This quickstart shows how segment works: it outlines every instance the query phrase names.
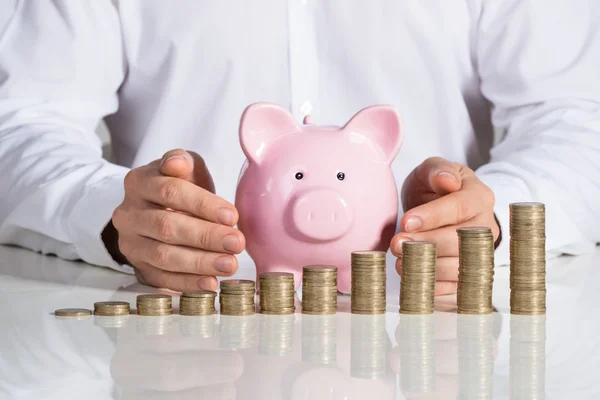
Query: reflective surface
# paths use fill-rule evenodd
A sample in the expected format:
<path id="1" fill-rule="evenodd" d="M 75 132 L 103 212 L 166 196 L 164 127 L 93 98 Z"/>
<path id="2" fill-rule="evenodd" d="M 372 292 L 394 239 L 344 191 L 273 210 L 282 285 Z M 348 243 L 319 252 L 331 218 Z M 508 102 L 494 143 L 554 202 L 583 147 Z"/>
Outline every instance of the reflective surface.
<path id="1" fill-rule="evenodd" d="M 136 294 L 155 291 L 137 284 L 133 277 L 105 269 L 65 261 L 14 248 L 0 247 L 0 398 L 13 399 L 112 399 L 492 399 L 597 399 L 600 393 L 600 312 L 597 302 L 600 285 L 600 251 L 585 257 L 563 257 L 548 264 L 548 314 L 541 318 L 509 315 L 508 268 L 497 268 L 493 304 L 500 311 L 488 316 L 457 315 L 453 295 L 436 299 L 436 313 L 430 316 L 399 315 L 397 309 L 399 280 L 393 268 L 393 258 L 388 255 L 388 314 L 378 316 L 350 315 L 350 297 L 340 296 L 338 314 L 331 316 L 310 315 L 233 317 L 186 317 L 178 315 L 167 317 L 89 317 L 78 320 L 55 318 L 53 310 L 66 307 L 92 308 L 96 300 L 126 300 L 134 306 Z M 254 270 L 242 267 L 239 277 L 253 278 Z"/>

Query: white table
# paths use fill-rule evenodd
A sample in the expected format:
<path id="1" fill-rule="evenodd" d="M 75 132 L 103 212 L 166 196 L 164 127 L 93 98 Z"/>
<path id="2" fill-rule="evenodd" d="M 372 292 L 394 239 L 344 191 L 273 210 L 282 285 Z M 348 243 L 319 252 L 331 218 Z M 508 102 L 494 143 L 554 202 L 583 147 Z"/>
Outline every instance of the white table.
<path id="1" fill-rule="evenodd" d="M 0 247 L 0 398 L 13 399 L 307 399 L 358 399 L 431 398 L 448 399 L 495 398 L 600 399 L 600 312 L 598 304 L 600 288 L 600 251 L 585 257 L 563 257 L 548 264 L 548 312 L 546 317 L 516 317 L 509 314 L 508 268 L 497 268 L 493 301 L 499 313 L 484 317 L 456 315 L 453 295 L 437 299 L 437 312 L 431 316 L 406 316 L 397 314 L 398 278 L 393 268 L 393 259 L 388 256 L 388 314 L 379 317 L 350 315 L 348 296 L 339 297 L 339 312 L 333 316 L 303 316 L 201 317 L 140 317 L 133 314 L 122 321 L 106 317 L 90 317 L 82 320 L 60 319 L 52 315 L 54 309 L 69 307 L 92 308 L 95 300 L 127 300 L 135 307 L 135 295 L 156 290 L 136 284 L 134 277 L 101 268 L 70 262 L 16 248 Z M 237 276 L 254 278 L 252 267 L 243 265 Z"/>

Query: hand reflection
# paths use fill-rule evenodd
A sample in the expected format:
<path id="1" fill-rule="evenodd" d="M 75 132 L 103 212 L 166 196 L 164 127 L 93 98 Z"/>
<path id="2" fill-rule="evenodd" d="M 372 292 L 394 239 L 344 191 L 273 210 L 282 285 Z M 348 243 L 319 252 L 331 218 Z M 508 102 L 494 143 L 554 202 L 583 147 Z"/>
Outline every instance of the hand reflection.
<path id="1" fill-rule="evenodd" d="M 221 350 L 216 332 L 216 316 L 196 317 L 171 316 L 167 317 L 141 317 L 133 316 L 133 320 L 118 330 L 116 350 L 111 363 L 111 374 L 121 393 L 123 399 L 152 399 L 156 398 L 183 399 L 191 398 L 226 399 L 236 399 L 235 381 L 242 375 L 244 368 L 243 357 L 237 351 Z"/>

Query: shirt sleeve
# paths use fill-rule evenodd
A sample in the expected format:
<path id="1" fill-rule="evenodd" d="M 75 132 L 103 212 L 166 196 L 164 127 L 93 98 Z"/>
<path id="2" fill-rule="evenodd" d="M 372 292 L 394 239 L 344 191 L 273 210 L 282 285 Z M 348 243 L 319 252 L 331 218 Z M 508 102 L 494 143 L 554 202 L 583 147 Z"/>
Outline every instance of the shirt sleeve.
<path id="1" fill-rule="evenodd" d="M 491 161 L 477 170 L 479 178 L 494 191 L 496 198 L 495 211 L 503 231 L 503 240 L 496 253 L 497 264 L 506 264 L 509 260 L 509 203 L 521 201 L 540 201 L 546 204 L 546 244 L 549 257 L 565 254 L 582 254 L 593 250 L 600 237 L 600 79 L 598 73 L 600 64 L 600 2 L 587 0 L 558 1 L 522 0 L 485 0 L 479 17 L 476 47 L 477 66 L 480 76 L 482 94 L 493 103 L 493 123 L 506 131 L 503 139 L 491 150 Z"/>
<path id="2" fill-rule="evenodd" d="M 102 158 L 101 143 L 94 131 L 100 120 L 118 108 L 117 91 L 123 80 L 125 72 L 118 15 L 110 0 L 80 1 L 13 1 L 13 6 L 2 8 L 11 14 L 3 18 L 0 40 L 0 243 L 17 245 L 69 259 L 81 259 L 89 263 L 131 272 L 131 268 L 115 263 L 103 245 L 100 236 L 114 209 L 123 199 L 123 179 L 128 169 L 107 162 Z"/>

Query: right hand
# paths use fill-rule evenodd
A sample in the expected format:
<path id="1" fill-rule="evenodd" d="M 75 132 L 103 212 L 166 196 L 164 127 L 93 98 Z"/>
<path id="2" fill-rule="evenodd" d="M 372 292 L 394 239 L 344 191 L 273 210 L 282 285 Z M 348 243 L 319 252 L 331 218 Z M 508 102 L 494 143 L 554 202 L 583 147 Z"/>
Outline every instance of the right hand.
<path id="1" fill-rule="evenodd" d="M 118 246 L 120 251 L 134 268 L 140 283 L 178 291 L 204 289 L 217 290 L 216 276 L 231 276 L 238 268 L 237 258 L 233 255 L 242 252 L 245 246 L 245 239 L 242 233 L 234 228 L 239 216 L 235 206 L 214 194 L 215 190 L 212 178 L 203 160 L 198 154 L 181 150 L 171 150 L 160 159 L 130 171 L 125 178 L 125 196 L 123 202 L 114 211 L 112 221 L 119 234 Z"/>

